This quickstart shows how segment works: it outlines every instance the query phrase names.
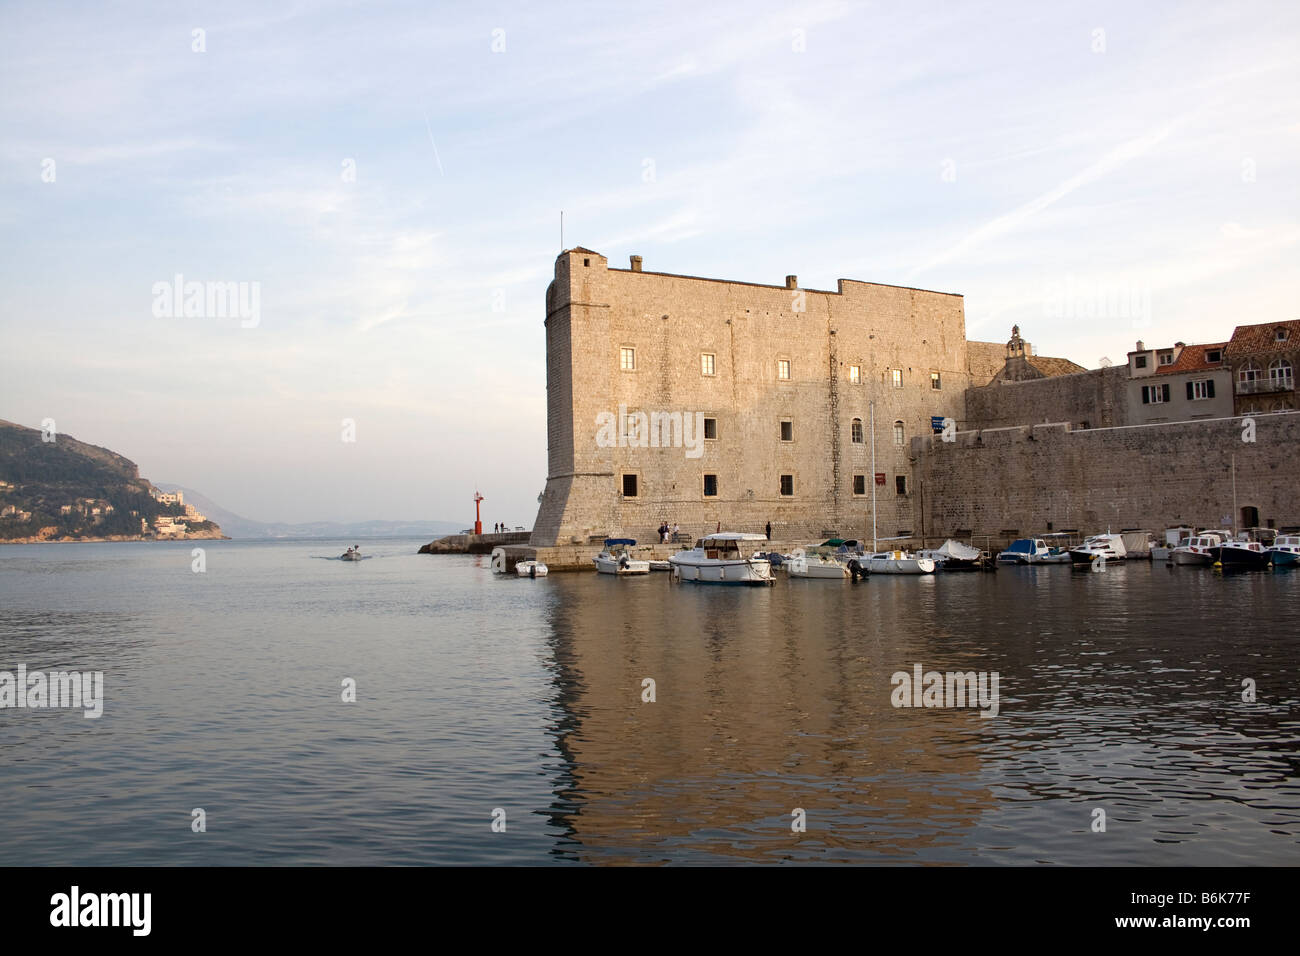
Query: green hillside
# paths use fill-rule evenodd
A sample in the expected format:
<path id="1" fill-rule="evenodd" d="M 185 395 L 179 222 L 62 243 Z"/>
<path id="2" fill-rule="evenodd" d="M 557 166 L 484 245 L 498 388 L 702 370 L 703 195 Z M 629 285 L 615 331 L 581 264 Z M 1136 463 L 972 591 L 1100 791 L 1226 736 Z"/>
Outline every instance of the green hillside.
<path id="1" fill-rule="evenodd" d="M 151 524 L 158 515 L 184 516 L 182 506 L 161 504 L 150 495 L 151 483 L 139 477 L 138 468 L 133 462 L 105 448 L 85 443 L 59 433 L 53 442 L 43 441 L 41 431 L 0 420 L 0 512 L 0 540 L 41 536 L 51 539 L 75 537 L 141 536 L 141 517 Z M 216 528 L 209 521 L 191 526 L 193 532 Z"/>

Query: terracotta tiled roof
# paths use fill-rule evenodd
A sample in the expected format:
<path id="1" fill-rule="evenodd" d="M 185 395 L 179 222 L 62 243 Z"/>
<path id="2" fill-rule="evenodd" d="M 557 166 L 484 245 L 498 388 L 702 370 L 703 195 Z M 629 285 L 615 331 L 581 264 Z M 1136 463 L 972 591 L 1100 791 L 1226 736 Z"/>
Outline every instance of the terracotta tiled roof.
<path id="1" fill-rule="evenodd" d="M 1285 321 L 1236 327 L 1226 350 L 1228 356 L 1237 356 L 1256 353 L 1295 350 L 1300 342 L 1300 320 Z M 1276 330 L 1280 328 L 1286 329 L 1288 333 L 1287 341 L 1276 341 Z"/>
<path id="2" fill-rule="evenodd" d="M 1228 343 L 1212 343 L 1208 344 L 1184 346 L 1181 351 L 1177 360 L 1171 365 L 1158 368 L 1156 374 L 1174 374 L 1219 369 L 1224 367 L 1222 358 L 1217 362 L 1207 362 L 1205 356 L 1206 351 L 1214 349 L 1224 350 Z"/>
<path id="3" fill-rule="evenodd" d="M 1084 367 L 1064 358 L 1059 358 L 1033 355 L 1026 357 L 1029 364 L 1040 372 L 1046 377 L 1053 377 L 1087 371 Z"/>

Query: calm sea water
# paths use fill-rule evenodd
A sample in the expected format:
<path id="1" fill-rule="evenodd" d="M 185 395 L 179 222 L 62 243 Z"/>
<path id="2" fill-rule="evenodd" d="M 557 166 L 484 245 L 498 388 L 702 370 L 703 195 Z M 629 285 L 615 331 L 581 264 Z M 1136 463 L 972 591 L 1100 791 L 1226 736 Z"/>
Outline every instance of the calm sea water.
<path id="1" fill-rule="evenodd" d="M 350 542 L 205 542 L 206 572 L 192 572 L 191 543 L 16 546 L 0 548 L 0 670 L 103 670 L 106 711 L 97 721 L 73 711 L 0 710 L 0 865 L 892 862 L 943 864 L 1288 864 L 1300 860 L 1300 573 L 1235 574 L 1133 562 L 1093 575 L 1056 567 L 922 578 L 880 576 L 856 585 L 785 579 L 759 590 L 672 584 L 664 573 L 636 580 L 573 574 L 530 581 L 491 575 L 485 558 L 414 555 L 418 541 L 364 541 L 369 561 L 332 561 Z M 926 669 L 999 672 L 1000 716 L 984 720 L 975 709 L 894 709 L 890 675 L 919 663 Z M 193 809 L 206 811 L 206 833 L 191 832 Z M 342 702 L 344 679 L 356 680 L 357 703 Z M 806 812 L 806 833 L 791 832 L 795 808 Z M 1243 679 L 1255 681 L 1256 702 L 1242 702 Z M 655 680 L 655 702 L 642 702 L 645 677 Z M 1096 809 L 1105 810 L 1106 832 L 1092 832 Z M 505 832 L 491 829 L 496 809 L 504 812 Z"/>

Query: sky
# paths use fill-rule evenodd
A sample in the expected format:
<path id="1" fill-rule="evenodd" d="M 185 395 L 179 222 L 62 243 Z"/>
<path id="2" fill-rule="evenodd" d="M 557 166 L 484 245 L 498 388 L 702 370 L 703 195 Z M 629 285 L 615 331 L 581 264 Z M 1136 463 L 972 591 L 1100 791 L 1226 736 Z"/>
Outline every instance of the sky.
<path id="1" fill-rule="evenodd" d="M 602 252 L 615 267 L 640 253 L 646 269 L 775 284 L 796 273 L 803 288 L 833 289 L 841 277 L 964 294 L 968 338 L 1003 342 L 1015 323 L 1037 351 L 1094 367 L 1135 347 L 1226 340 L 1235 325 L 1297 318 L 1300 287 L 1300 5 L 1292 3 L 546 3 L 226 3 L 3 3 L 0 24 L 0 417 L 35 427 L 52 418 L 58 430 L 129 456 L 150 480 L 188 485 L 245 517 L 267 521 L 414 519 L 472 521 L 474 489 L 485 495 L 483 521 L 531 526 L 546 476 L 544 294 L 562 241 Z M 184 282 L 245 283 L 247 316 L 167 314 L 176 275 Z"/>

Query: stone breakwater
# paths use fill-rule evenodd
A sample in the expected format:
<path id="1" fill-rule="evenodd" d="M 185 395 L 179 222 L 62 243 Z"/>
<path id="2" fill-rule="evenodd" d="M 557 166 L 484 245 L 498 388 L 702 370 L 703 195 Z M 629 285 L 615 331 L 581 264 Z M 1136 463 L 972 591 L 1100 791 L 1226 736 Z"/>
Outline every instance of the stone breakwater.
<path id="1" fill-rule="evenodd" d="M 478 535 L 470 534 L 461 534 L 444 536 L 419 548 L 417 554 L 490 554 L 495 547 L 509 545 L 525 544 L 530 540 L 531 531 L 492 533 Z"/>

